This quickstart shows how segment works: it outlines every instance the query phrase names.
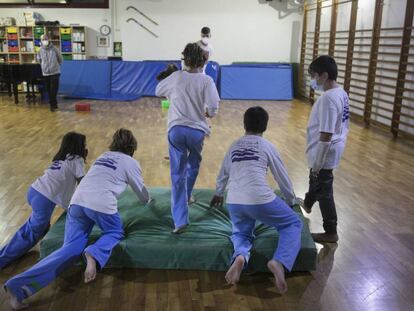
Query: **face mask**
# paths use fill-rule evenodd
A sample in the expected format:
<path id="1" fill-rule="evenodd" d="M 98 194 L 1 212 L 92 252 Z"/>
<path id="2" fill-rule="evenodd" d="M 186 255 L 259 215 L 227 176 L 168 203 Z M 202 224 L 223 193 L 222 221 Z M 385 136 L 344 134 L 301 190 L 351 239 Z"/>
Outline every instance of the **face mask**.
<path id="1" fill-rule="evenodd" d="M 203 44 L 207 45 L 209 42 L 209 38 L 207 37 L 202 37 L 201 40 L 203 43 Z"/>
<path id="2" fill-rule="evenodd" d="M 313 90 L 318 91 L 324 91 L 323 85 L 319 85 L 316 80 L 317 79 L 312 79 L 310 83 L 310 86 Z"/>
<path id="3" fill-rule="evenodd" d="M 44 46 L 48 46 L 49 45 L 49 41 L 45 40 L 43 40 L 42 43 Z"/>

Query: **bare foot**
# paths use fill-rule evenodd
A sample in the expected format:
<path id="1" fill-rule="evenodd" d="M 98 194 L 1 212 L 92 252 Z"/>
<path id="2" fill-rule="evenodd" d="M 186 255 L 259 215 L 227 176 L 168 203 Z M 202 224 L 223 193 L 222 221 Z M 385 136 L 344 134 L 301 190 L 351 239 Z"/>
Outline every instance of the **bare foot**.
<path id="1" fill-rule="evenodd" d="M 188 224 L 186 224 L 184 225 L 176 228 L 170 233 L 175 234 L 179 234 L 183 233 L 188 226 Z"/>
<path id="2" fill-rule="evenodd" d="M 15 310 L 19 310 L 24 309 L 29 307 L 29 305 L 27 304 L 25 304 L 19 301 L 15 295 L 13 295 L 6 287 L 4 288 L 6 292 L 9 297 L 9 303 L 12 309 Z"/>
<path id="3" fill-rule="evenodd" d="M 283 266 L 281 263 L 273 259 L 267 263 L 267 265 L 268 269 L 273 273 L 275 280 L 275 284 L 280 294 L 282 295 L 286 293 L 288 289 L 287 284 L 285 278 L 285 274 Z"/>
<path id="4" fill-rule="evenodd" d="M 87 262 L 87 266 L 84 273 L 84 282 L 87 283 L 91 282 L 92 281 L 96 278 L 96 262 L 94 258 L 87 253 L 85 253 L 85 255 Z"/>
<path id="5" fill-rule="evenodd" d="M 195 203 L 196 201 L 194 197 L 192 196 L 191 195 L 188 201 L 188 205 L 191 205 Z"/>
<path id="6" fill-rule="evenodd" d="M 230 284 L 234 285 L 238 282 L 245 263 L 245 259 L 242 255 L 238 255 L 235 259 L 233 263 L 227 272 L 225 276 L 225 278 L 228 284 Z"/>

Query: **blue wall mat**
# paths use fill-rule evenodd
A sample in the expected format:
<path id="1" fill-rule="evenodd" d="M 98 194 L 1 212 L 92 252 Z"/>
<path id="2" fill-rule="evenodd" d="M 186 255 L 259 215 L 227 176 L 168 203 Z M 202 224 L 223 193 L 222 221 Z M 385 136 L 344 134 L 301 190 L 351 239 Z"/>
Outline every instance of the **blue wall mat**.
<path id="1" fill-rule="evenodd" d="M 137 73 L 142 66 L 142 62 L 115 61 L 112 61 L 112 74 L 111 78 L 112 82 L 111 87 L 111 94 L 113 97 L 124 98 L 124 100 L 134 100 L 142 97 L 142 93 L 140 92 L 141 86 L 140 87 L 141 81 L 139 80 L 143 77 L 138 76 Z"/>
<path id="2" fill-rule="evenodd" d="M 168 64 L 174 63 L 180 68 L 182 63 L 176 60 L 170 61 L 144 61 L 140 62 L 122 61 L 74 61 L 64 61 L 61 69 L 62 73 L 60 83 L 59 93 L 67 97 L 126 101 L 138 99 L 143 96 L 155 96 L 155 89 L 158 82 L 155 77 L 162 71 L 165 70 Z M 217 82 L 219 74 L 219 65 L 214 62 L 210 62 L 206 69 L 207 73 Z"/>
<path id="3" fill-rule="evenodd" d="M 232 66 L 245 67 L 268 67 L 287 68 L 291 68 L 292 66 L 291 64 L 287 63 L 265 63 L 257 62 L 258 63 L 251 62 L 253 63 L 245 62 L 234 62 L 233 61 Z"/>
<path id="4" fill-rule="evenodd" d="M 218 78 L 219 78 L 220 66 L 217 62 L 211 61 L 209 61 L 205 70 L 205 73 L 211 77 L 214 81 L 217 86 Z"/>
<path id="5" fill-rule="evenodd" d="M 292 77 L 292 69 L 290 65 L 264 64 L 247 64 L 243 65 L 237 65 L 221 66 L 220 83 L 221 99 L 240 99 L 263 100 L 290 100 L 293 98 Z"/>
<path id="6" fill-rule="evenodd" d="M 156 79 L 157 75 L 162 71 L 166 69 L 167 65 L 174 62 L 179 67 L 181 62 L 177 61 L 146 61 L 140 62 L 118 61 L 114 61 L 112 65 L 112 96 L 123 97 L 129 100 L 137 99 L 143 96 L 155 96 L 155 89 L 158 82 Z"/>
<path id="7" fill-rule="evenodd" d="M 62 65 L 61 73 L 59 93 L 67 96 L 83 98 L 104 99 L 110 97 L 111 81 L 111 62 L 105 61 L 64 61 Z"/>
<path id="8" fill-rule="evenodd" d="M 139 71 L 136 73 L 139 78 L 140 76 L 140 87 L 141 85 L 140 92 L 145 96 L 155 96 L 155 90 L 158 83 L 156 77 L 160 72 L 165 70 L 168 64 L 173 63 L 179 68 L 181 67 L 180 61 L 143 61 L 142 64 L 143 64 Z"/>

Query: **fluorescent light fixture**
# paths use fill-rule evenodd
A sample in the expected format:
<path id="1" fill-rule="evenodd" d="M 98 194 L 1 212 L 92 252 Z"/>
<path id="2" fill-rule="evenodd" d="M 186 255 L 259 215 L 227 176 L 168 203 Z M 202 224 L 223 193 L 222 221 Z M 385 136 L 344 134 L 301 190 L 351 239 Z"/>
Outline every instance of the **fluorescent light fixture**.
<path id="1" fill-rule="evenodd" d="M 69 1 L 61 0 L 33 0 L 34 4 L 65 4 Z"/>
<path id="2" fill-rule="evenodd" d="M 29 4 L 28 0 L 12 0 L 14 1 L 8 0 L 0 0 L 0 4 L 23 4 L 21 3 L 25 4 Z"/>

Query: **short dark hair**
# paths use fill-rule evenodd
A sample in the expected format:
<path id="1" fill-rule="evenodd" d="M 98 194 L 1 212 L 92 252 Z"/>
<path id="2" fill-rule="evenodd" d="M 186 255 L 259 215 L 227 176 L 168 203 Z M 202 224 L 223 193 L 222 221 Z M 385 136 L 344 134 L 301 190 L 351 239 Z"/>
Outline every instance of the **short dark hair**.
<path id="1" fill-rule="evenodd" d="M 325 71 L 328 75 L 328 79 L 336 81 L 338 73 L 337 65 L 333 57 L 327 55 L 323 55 L 318 57 L 314 60 L 312 62 L 309 66 L 308 72 L 312 75 L 314 73 L 318 73 L 318 75 L 322 75 Z"/>
<path id="2" fill-rule="evenodd" d="M 63 136 L 60 147 L 58 151 L 53 158 L 53 161 L 64 161 L 68 157 L 72 159 L 76 156 L 81 156 L 85 161 L 87 156 L 86 141 L 86 136 L 82 134 L 75 132 L 68 132 Z"/>
<path id="3" fill-rule="evenodd" d="M 132 132 L 128 129 L 120 128 L 114 133 L 112 142 L 110 146 L 109 147 L 110 151 L 116 151 L 121 152 L 128 155 L 132 157 L 134 153 L 137 149 L 137 141 L 134 136 Z"/>
<path id="4" fill-rule="evenodd" d="M 331 80 L 335 81 L 338 76 L 338 66 L 337 66 L 334 58 L 328 55 L 322 55 L 317 58 L 309 65 L 309 69 L 308 71 L 311 76 L 313 73 L 317 73 L 319 75 L 323 74 L 325 71 L 328 75 L 328 79 Z"/>
<path id="5" fill-rule="evenodd" d="M 201 33 L 205 35 L 209 35 L 211 31 L 209 27 L 206 26 L 201 29 Z"/>
<path id="6" fill-rule="evenodd" d="M 188 43 L 182 53 L 184 62 L 187 67 L 192 68 L 199 68 L 204 66 L 206 59 L 206 58 L 203 51 L 200 46 L 196 43 Z"/>
<path id="7" fill-rule="evenodd" d="M 247 132 L 260 133 L 262 133 L 266 131 L 269 118 L 269 116 L 266 110 L 259 106 L 255 106 L 248 109 L 246 111 L 244 115 L 244 127 Z"/>

